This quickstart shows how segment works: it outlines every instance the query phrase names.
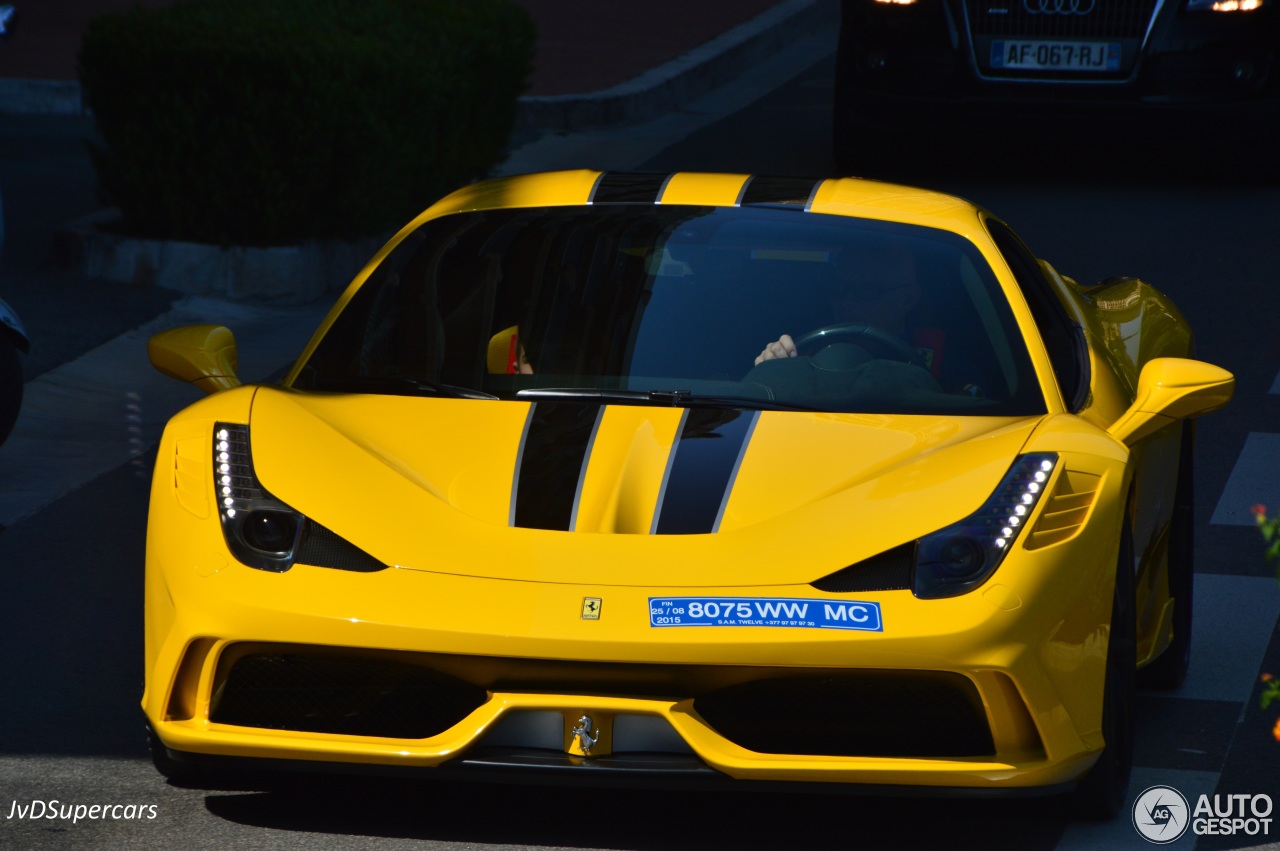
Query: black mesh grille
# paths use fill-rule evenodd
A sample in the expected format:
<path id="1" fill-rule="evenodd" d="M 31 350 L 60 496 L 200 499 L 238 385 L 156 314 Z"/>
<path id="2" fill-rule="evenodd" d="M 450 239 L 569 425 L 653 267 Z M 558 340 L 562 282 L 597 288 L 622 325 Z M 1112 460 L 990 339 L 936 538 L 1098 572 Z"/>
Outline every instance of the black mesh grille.
<path id="1" fill-rule="evenodd" d="M 914 541 L 859 562 L 811 583 L 813 587 L 832 593 L 894 590 L 910 589 L 915 547 Z"/>
<path id="2" fill-rule="evenodd" d="M 486 690 L 428 669 L 400 661 L 352 655 L 317 655 L 290 653 L 261 653 L 244 656 L 234 663 L 216 693 L 210 716 L 212 722 L 241 726 L 307 732 L 417 739 L 436 735 L 455 725 L 488 699 Z"/>
<path id="3" fill-rule="evenodd" d="M 694 710 L 722 736 L 749 750 L 762 753 L 803 755 L 947 758 L 994 755 L 995 748 L 976 687 L 963 675 L 941 672 L 866 672 L 830 677 L 777 678 L 734 685 L 695 699 Z"/>
<path id="4" fill-rule="evenodd" d="M 323 526 L 313 521 L 307 521 L 305 529 L 294 560 L 298 563 L 357 572 L 373 572 L 386 569 L 388 566 Z"/>
<path id="5" fill-rule="evenodd" d="M 1081 39 L 1103 38 L 1140 39 L 1147 32 L 1157 0 L 1060 0 L 965 0 L 972 33 L 976 36 L 991 36 L 1024 38 Z"/>

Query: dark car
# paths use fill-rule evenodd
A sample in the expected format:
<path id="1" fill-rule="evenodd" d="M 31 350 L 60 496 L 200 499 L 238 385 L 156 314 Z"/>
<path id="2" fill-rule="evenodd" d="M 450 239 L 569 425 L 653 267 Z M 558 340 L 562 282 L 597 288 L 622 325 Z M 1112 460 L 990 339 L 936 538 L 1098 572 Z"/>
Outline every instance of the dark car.
<path id="1" fill-rule="evenodd" d="M 967 128 L 993 131 L 1024 142 L 1049 126 L 1099 138 L 1106 128 L 1140 126 L 1157 133 L 1209 130 L 1223 142 L 1274 135 L 1280 123 L 1280 0 L 844 0 L 837 61 L 833 122 L 836 159 L 844 167 L 859 163 L 861 156 L 918 139 L 949 120 L 963 119 Z"/>

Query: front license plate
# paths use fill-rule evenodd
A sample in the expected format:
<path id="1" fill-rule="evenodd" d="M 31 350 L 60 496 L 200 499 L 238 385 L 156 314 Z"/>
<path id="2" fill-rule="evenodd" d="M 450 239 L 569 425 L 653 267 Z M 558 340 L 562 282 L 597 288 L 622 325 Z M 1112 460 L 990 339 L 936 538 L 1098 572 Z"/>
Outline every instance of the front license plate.
<path id="1" fill-rule="evenodd" d="M 991 66 L 996 69 L 1060 70 L 1072 71 L 1115 71 L 1120 69 L 1121 57 L 1121 47 L 1118 43 L 996 40 L 992 42 L 990 57 Z"/>
<path id="2" fill-rule="evenodd" d="M 883 632 L 883 627 L 879 603 L 856 601 L 786 598 L 698 597 L 649 598 L 651 627 L 731 627 L 754 626 L 852 630 Z"/>

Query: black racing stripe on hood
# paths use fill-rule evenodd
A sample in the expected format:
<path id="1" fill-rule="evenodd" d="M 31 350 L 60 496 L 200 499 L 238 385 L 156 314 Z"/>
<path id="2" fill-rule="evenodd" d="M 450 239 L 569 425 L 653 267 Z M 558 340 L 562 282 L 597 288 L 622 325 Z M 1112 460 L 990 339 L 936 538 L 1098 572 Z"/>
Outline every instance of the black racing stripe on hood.
<path id="1" fill-rule="evenodd" d="M 752 412 L 706 408 L 686 409 L 676 444 L 673 448 L 659 498 L 652 529 L 654 534 L 697 534 L 717 531 L 744 453 L 759 415 L 758 410 Z"/>
<path id="2" fill-rule="evenodd" d="M 566 531 L 572 530 L 590 449 L 604 408 L 575 402 L 538 402 L 531 406 L 517 458 L 510 519 L 511 526 Z"/>
<path id="3" fill-rule="evenodd" d="M 665 173 L 643 173 L 605 172 L 598 177 L 588 199 L 589 204 L 656 204 L 670 176 Z"/>
<path id="4" fill-rule="evenodd" d="M 799 207 L 807 210 L 811 204 L 814 195 L 821 182 L 810 178 L 779 177 L 763 175 L 750 177 L 742 190 L 739 205 L 765 205 Z"/>

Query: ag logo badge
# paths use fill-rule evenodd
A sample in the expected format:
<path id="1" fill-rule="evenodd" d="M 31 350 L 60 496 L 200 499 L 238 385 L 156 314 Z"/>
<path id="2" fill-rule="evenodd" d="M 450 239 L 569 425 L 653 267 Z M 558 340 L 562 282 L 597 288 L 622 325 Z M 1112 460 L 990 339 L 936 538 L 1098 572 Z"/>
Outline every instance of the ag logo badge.
<path id="1" fill-rule="evenodd" d="M 596 620 L 600 619 L 602 604 L 602 598 L 592 597 L 585 597 L 583 600 L 581 618 L 588 620 Z"/>
<path id="2" fill-rule="evenodd" d="M 1177 790 L 1168 786 L 1153 786 L 1141 793 L 1135 801 L 1132 813 L 1133 826 L 1143 838 L 1155 844 L 1169 844 L 1180 838 L 1186 831 L 1190 822 L 1190 813 L 1186 798 Z"/>

